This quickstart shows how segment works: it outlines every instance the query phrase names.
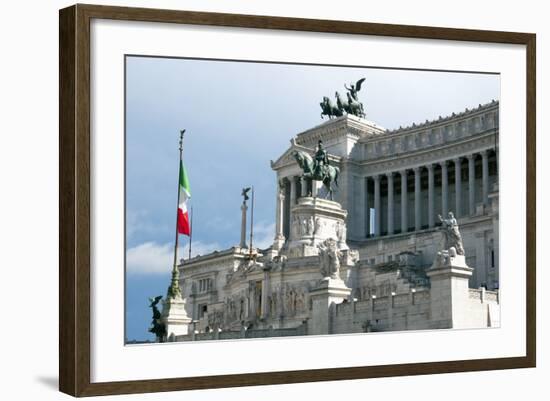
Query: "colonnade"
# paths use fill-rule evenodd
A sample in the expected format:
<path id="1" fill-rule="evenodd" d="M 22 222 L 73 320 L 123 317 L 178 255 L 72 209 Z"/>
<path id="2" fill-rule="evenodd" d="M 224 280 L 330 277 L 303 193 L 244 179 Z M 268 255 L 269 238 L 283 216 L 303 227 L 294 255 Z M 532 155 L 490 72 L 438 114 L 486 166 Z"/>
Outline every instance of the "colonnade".
<path id="1" fill-rule="evenodd" d="M 364 216 L 365 226 L 363 232 L 368 236 L 392 235 L 401 232 L 416 231 L 426 228 L 433 228 L 437 224 L 436 215 L 440 213 L 445 217 L 451 210 L 457 218 L 476 214 L 476 198 L 480 198 L 476 191 L 476 158 L 481 158 L 481 201 L 484 205 L 488 205 L 489 184 L 489 159 L 491 150 L 484 150 L 472 154 L 425 165 L 365 177 L 362 187 L 361 194 L 365 198 L 360 201 L 361 206 L 365 208 Z M 467 204 L 463 206 L 463 184 L 468 193 Z M 454 194 L 450 192 L 450 179 L 454 185 Z M 383 206 L 382 193 L 386 193 L 385 200 L 388 204 Z M 454 177 L 449 177 L 449 169 L 454 169 Z M 436 203 L 436 194 L 440 199 L 441 208 Z M 397 178 L 401 184 L 396 188 L 395 182 Z M 436 169 L 439 184 L 436 189 Z M 400 210 L 398 221 L 395 212 Z M 385 216 L 381 216 L 383 207 L 385 211 Z M 409 207 L 410 201 L 414 203 L 413 207 Z M 400 208 L 396 208 L 396 203 L 400 203 Z M 463 166 L 465 160 L 467 160 L 467 166 Z M 400 191 L 395 193 L 399 187 Z M 465 173 L 467 169 L 467 179 Z M 383 224 L 385 229 L 383 233 Z"/>
<path id="2" fill-rule="evenodd" d="M 365 177 L 361 179 L 359 188 L 351 189 L 359 191 L 359 203 L 354 205 L 357 210 L 348 210 L 348 216 L 362 222 L 355 233 L 361 237 L 368 237 L 395 234 L 436 227 L 438 214 L 446 216 L 451 210 L 457 218 L 476 214 L 477 200 L 488 206 L 490 178 L 489 164 L 497 162 L 493 148 L 482 151 L 437 162 Z M 286 177 L 278 182 L 279 188 L 276 201 L 276 239 L 288 238 L 290 227 L 290 209 L 300 197 L 307 196 L 311 189 L 303 177 L 297 175 Z M 476 186 L 476 162 L 479 158 L 481 167 L 481 185 Z M 491 175 L 496 175 L 496 164 Z"/>
<path id="3" fill-rule="evenodd" d="M 289 237 L 291 216 L 290 215 L 290 210 L 291 206 L 296 204 L 298 199 L 307 195 L 312 190 L 311 186 L 311 182 L 309 182 L 303 177 L 297 175 L 284 178 L 278 182 L 278 188 L 276 200 L 276 232 L 275 239 L 281 241 Z"/>

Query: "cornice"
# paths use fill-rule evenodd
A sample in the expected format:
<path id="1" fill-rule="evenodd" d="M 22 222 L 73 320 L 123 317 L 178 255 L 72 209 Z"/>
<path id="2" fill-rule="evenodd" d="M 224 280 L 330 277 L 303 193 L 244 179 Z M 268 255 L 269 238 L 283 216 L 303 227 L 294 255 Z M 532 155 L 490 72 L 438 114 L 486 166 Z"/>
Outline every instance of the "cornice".
<path id="1" fill-rule="evenodd" d="M 387 138 L 397 135 L 409 135 L 429 129 L 439 128 L 456 122 L 461 121 L 484 114 L 490 111 L 499 111 L 499 101 L 493 99 L 491 102 L 484 104 L 479 104 L 478 107 L 471 109 L 467 108 L 463 111 L 458 113 L 453 113 L 447 116 L 439 116 L 438 119 L 431 120 L 427 120 L 423 123 L 413 123 L 409 126 L 405 127 L 401 127 L 391 130 L 387 130 L 384 137 Z"/>
<path id="2" fill-rule="evenodd" d="M 428 164 L 435 164 L 458 157 L 465 157 L 473 153 L 480 153 L 485 150 L 494 149 L 494 137 L 495 131 L 491 130 L 486 132 L 482 135 L 464 138 L 458 142 L 448 143 L 440 145 L 436 145 L 418 150 L 414 152 L 408 152 L 375 159 L 360 161 L 354 164 L 365 173 L 368 169 L 368 175 L 378 174 L 405 169 L 412 169 L 416 167 L 422 167 Z"/>

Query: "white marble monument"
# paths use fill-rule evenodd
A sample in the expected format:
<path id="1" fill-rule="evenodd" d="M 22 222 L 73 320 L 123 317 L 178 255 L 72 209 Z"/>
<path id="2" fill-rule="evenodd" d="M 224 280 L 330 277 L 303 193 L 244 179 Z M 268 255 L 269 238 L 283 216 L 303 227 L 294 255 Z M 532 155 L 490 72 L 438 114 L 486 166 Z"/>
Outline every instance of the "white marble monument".
<path id="1" fill-rule="evenodd" d="M 347 115 L 332 119 L 296 135 L 290 142 L 290 146 L 271 166 L 277 177 L 274 244 L 265 249 L 248 250 L 238 246 L 193 258 L 178 268 L 185 279 L 180 281 L 185 305 L 179 299 L 167 300 L 164 309 L 167 325 L 178 341 L 406 330 L 496 327 L 500 324 L 500 307 L 498 287 L 498 156 L 495 149 L 498 126 L 499 104 L 495 101 L 473 109 L 391 131 L 363 118 Z M 309 162 L 320 160 L 334 172 L 333 200 L 326 199 L 321 181 L 316 181 L 298 164 L 296 155 L 305 155 Z M 192 318 L 199 333 L 184 334 Z M 325 154 L 318 153 L 321 140 Z M 242 228 L 240 245 L 245 244 Z M 188 314 L 180 313 L 183 306 Z"/>

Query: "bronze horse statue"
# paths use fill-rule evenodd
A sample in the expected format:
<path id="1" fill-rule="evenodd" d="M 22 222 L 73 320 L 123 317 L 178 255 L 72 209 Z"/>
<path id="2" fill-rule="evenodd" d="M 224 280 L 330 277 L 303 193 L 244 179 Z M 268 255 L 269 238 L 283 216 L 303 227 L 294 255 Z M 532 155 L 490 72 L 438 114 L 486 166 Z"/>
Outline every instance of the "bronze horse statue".
<path id="1" fill-rule="evenodd" d="M 365 118 L 365 114 L 363 110 L 363 105 L 352 97 L 348 91 L 347 95 L 347 101 L 343 100 L 339 92 L 335 92 L 335 96 L 337 101 L 337 106 L 340 110 L 344 111 L 348 114 L 354 115 L 361 118 Z"/>
<path id="2" fill-rule="evenodd" d="M 321 116 L 322 120 L 326 114 L 331 120 L 334 117 L 338 118 L 346 114 L 354 115 L 361 118 L 365 118 L 366 117 L 363 105 L 359 100 L 358 93 L 361 89 L 364 82 L 365 82 L 365 78 L 361 78 L 355 84 L 351 83 L 349 87 L 345 85 L 347 100 L 343 99 L 338 92 L 335 93 L 336 103 L 335 105 L 328 97 L 324 96 L 323 100 L 320 104 L 322 110 Z"/>
<path id="3" fill-rule="evenodd" d="M 315 163 L 310 154 L 302 151 L 294 151 L 293 155 L 298 164 L 303 171 L 303 176 L 309 181 L 314 180 L 323 182 L 328 191 L 329 199 L 333 201 L 333 193 L 332 183 L 333 181 L 338 188 L 338 179 L 340 171 L 338 167 L 330 165 L 325 166 L 323 176 L 321 177 L 314 175 L 315 167 Z"/>
<path id="4" fill-rule="evenodd" d="M 328 97 L 324 96 L 323 98 L 323 102 L 320 103 L 321 109 L 322 109 L 321 116 L 322 120 L 324 115 L 328 116 L 329 119 L 332 119 L 334 117 L 339 117 L 343 115 L 343 111 L 332 102 Z"/>

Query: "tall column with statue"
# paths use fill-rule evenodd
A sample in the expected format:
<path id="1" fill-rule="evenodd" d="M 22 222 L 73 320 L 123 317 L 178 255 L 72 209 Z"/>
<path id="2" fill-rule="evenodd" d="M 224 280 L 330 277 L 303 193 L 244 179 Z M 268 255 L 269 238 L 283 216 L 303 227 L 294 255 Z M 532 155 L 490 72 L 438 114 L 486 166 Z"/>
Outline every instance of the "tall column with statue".
<path id="1" fill-rule="evenodd" d="M 247 248 L 246 240 L 247 222 L 247 212 L 248 208 L 247 203 L 246 203 L 249 198 L 248 193 L 249 192 L 251 188 L 247 187 L 248 188 L 243 188 L 242 191 L 243 201 L 241 207 L 242 214 L 241 221 L 241 233 L 240 242 L 239 246 L 242 248 Z"/>
<path id="2" fill-rule="evenodd" d="M 273 247 L 275 251 L 279 251 L 284 244 L 285 238 L 283 230 L 284 222 L 284 209 L 285 199 L 284 186 L 283 182 L 277 182 L 276 207 L 276 213 L 275 232 L 276 230 Z"/>

